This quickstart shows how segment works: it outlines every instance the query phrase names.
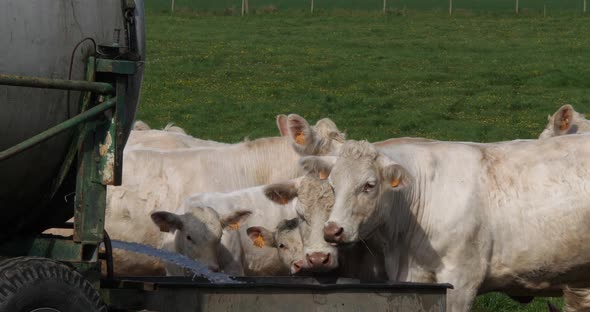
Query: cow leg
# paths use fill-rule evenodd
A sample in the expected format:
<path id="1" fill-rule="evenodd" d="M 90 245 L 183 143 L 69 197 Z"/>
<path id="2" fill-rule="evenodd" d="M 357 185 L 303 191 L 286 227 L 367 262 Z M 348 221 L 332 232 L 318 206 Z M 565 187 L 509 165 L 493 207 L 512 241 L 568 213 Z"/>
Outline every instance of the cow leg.
<path id="1" fill-rule="evenodd" d="M 590 311 L 590 289 L 586 288 L 574 288 L 566 287 L 563 292 L 564 296 L 564 311 L 569 312 L 577 312 Z"/>
<path id="2" fill-rule="evenodd" d="M 447 299 L 447 312 L 466 312 L 470 311 L 480 285 L 483 280 L 483 274 L 477 274 L 477 272 L 482 272 L 482 270 L 471 269 L 464 267 L 457 267 L 452 270 L 445 270 L 437 274 L 436 278 L 437 282 L 448 283 L 452 284 L 454 288 L 448 292 Z"/>
<path id="3" fill-rule="evenodd" d="M 447 312 L 466 312 L 470 311 L 475 297 L 478 291 L 471 289 L 452 289 L 447 294 Z"/>

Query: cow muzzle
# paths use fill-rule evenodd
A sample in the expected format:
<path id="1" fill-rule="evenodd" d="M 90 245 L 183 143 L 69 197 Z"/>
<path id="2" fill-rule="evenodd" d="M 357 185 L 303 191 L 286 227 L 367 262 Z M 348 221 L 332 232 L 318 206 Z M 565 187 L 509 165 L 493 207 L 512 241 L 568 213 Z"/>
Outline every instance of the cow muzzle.
<path id="1" fill-rule="evenodd" d="M 333 222 L 328 222 L 324 227 L 324 239 L 326 242 L 333 243 L 339 243 L 343 242 L 344 238 L 344 228 Z"/>
<path id="2" fill-rule="evenodd" d="M 291 274 L 293 275 L 298 273 L 304 265 L 304 261 L 303 260 L 299 260 L 295 262 L 294 262 L 291 267 Z"/>
<path id="3" fill-rule="evenodd" d="M 335 261 L 335 257 L 330 254 L 332 253 L 317 252 L 313 252 L 310 254 L 306 254 L 306 258 L 305 269 L 309 271 L 318 272 L 322 272 L 329 271 L 336 268 L 337 264 Z"/>

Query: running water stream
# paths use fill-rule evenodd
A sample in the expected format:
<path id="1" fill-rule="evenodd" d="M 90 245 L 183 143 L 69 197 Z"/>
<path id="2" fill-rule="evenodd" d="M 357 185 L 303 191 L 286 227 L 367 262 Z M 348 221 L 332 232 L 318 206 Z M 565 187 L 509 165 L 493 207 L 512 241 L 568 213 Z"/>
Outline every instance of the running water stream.
<path id="1" fill-rule="evenodd" d="M 240 281 L 234 280 L 231 276 L 221 273 L 212 272 L 204 265 L 183 255 L 159 249 L 146 245 L 135 243 L 116 240 L 111 241 L 113 248 L 122 249 L 132 252 L 146 255 L 158 258 L 168 263 L 176 265 L 188 269 L 194 273 L 193 277 L 198 276 L 203 277 L 214 283 L 243 283 Z"/>

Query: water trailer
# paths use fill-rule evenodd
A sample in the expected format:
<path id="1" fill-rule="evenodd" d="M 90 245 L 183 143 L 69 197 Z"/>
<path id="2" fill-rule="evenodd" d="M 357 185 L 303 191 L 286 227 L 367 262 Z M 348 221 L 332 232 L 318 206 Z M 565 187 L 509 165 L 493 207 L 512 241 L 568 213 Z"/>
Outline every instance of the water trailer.
<path id="1" fill-rule="evenodd" d="M 145 59 L 145 40 L 143 0 L 54 0 L 44 1 L 22 0 L 0 0 L 0 105 L 0 175 L 2 182 L 0 189 L 0 312 L 138 311 L 144 309 L 157 311 L 445 311 L 447 284 L 365 283 L 355 280 L 320 277 L 236 277 L 220 283 L 203 276 L 185 277 L 122 277 L 113 275 L 111 242 L 104 230 L 107 185 L 120 185 L 122 181 L 123 150 L 134 120 L 139 98 Z M 73 228 L 72 238 L 41 233 L 48 228 Z M 101 273 L 101 262 L 106 262 L 106 272 Z M 66 222 L 74 216 L 74 223 Z"/>

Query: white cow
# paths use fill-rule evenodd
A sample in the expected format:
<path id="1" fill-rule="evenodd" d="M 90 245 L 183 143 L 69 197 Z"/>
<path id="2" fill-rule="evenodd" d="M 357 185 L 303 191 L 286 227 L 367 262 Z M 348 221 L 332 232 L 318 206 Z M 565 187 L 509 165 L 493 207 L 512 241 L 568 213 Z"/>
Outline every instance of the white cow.
<path id="1" fill-rule="evenodd" d="M 539 136 L 539 139 L 545 139 L 551 137 L 569 134 L 590 132 L 590 121 L 585 119 L 584 114 L 576 112 L 572 106 L 567 103 L 555 112 L 553 116 L 548 116 L 548 123 L 546 127 Z"/>
<path id="2" fill-rule="evenodd" d="M 266 138 L 220 147 L 171 150 L 134 148 L 126 150 L 124 154 L 123 185 L 118 187 L 109 187 L 107 194 L 107 230 L 113 239 L 142 243 L 146 232 L 157 232 L 156 228 L 149 226 L 149 221 L 142 221 L 153 211 L 165 211 L 174 212 L 189 195 L 199 192 L 227 192 L 251 186 L 260 185 L 291 179 L 301 175 L 301 170 L 297 164 L 301 153 L 330 154 L 338 150 L 344 140 L 344 136 L 329 119 L 321 119 L 313 128 L 299 115 L 289 115 L 280 133 L 286 131 L 290 134 L 286 137 Z M 239 250 L 240 241 L 235 234 L 223 235 L 222 242 L 229 251 Z M 266 268 L 255 266 L 243 268 L 247 273 L 266 272 Z M 131 261 L 115 265 L 124 271 L 126 267 L 138 267 Z M 244 263 L 238 259 L 240 255 L 232 253 L 237 263 Z M 133 215 L 133 218 L 121 219 L 119 215 Z M 242 274 L 240 270 L 232 269 L 231 274 Z M 267 255 L 268 258 L 277 257 L 276 252 Z M 270 227 L 276 226 L 280 220 L 276 220 Z M 300 152 L 295 152 L 293 146 Z"/>
<path id="3" fill-rule="evenodd" d="M 580 133 L 586 133 L 590 132 L 590 121 L 585 118 L 584 114 L 578 113 L 570 104 L 565 104 L 554 113 L 553 116 L 548 116 L 548 123 L 546 127 L 540 135 L 538 139 L 545 139 L 550 137 Z M 570 312 L 590 311 L 590 289 L 572 289 L 568 287 L 564 289 L 564 295 L 565 311 Z"/>
<path id="4" fill-rule="evenodd" d="M 181 128 L 176 126 L 172 123 L 167 124 L 163 130 L 153 130 L 144 122 L 139 120 L 134 123 L 133 131 L 132 129 L 126 144 L 126 149 L 137 148 L 156 148 L 169 150 L 173 149 L 197 147 L 206 147 L 227 146 L 228 144 L 214 141 L 195 138 L 189 135 Z M 280 117 L 277 116 L 277 123 Z"/>
<path id="5" fill-rule="evenodd" d="M 296 180 L 266 186 L 264 190 L 265 195 L 274 203 L 286 205 L 290 210 L 293 205 L 300 219 L 297 223 L 295 219 L 289 221 L 290 227 L 279 227 L 274 231 L 258 227 L 252 231 L 254 235 L 248 231 L 255 244 L 261 235 L 263 240 L 287 241 L 291 249 L 301 250 L 301 254 L 287 253 L 281 257 L 285 265 L 302 261 L 301 265 L 291 272 L 323 272 L 332 271 L 339 276 L 360 278 L 366 280 L 373 280 L 384 279 L 382 260 L 379 256 L 380 248 L 365 242 L 354 247 L 341 250 L 323 240 L 323 227 L 329 216 L 334 202 L 334 193 L 327 181 L 310 176 L 305 176 Z M 280 253 L 285 247 L 275 243 L 270 245 L 276 247 Z M 299 234 L 298 238 L 292 235 L 295 224 Z"/>
<path id="6" fill-rule="evenodd" d="M 590 236 L 587 225 L 590 220 L 590 151 L 589 136 L 577 135 L 534 141 L 516 141 L 488 144 L 441 142 L 395 145 L 378 149 L 369 143 L 350 141 L 342 147 L 340 157 L 307 157 L 302 160 L 305 169 L 317 175 L 328 175 L 335 192 L 335 203 L 324 229 L 324 239 L 339 244 L 355 243 L 379 234 L 384 244 L 385 265 L 390 280 L 424 282 L 450 282 L 455 288 L 448 295 L 448 311 L 469 311 L 476 294 L 492 291 L 502 291 L 512 295 L 542 295 L 559 293 L 564 285 L 583 286 L 588 284 L 590 273 L 590 248 L 586 247 Z"/>
<path id="7" fill-rule="evenodd" d="M 201 147 L 217 147 L 230 146 L 231 144 L 208 140 L 204 140 L 193 137 L 187 134 L 185 130 L 174 125 L 174 123 L 168 123 L 163 130 L 153 130 L 144 122 L 139 120 L 134 123 L 134 127 L 130 134 L 129 138 L 126 144 L 126 149 L 137 148 L 153 148 L 169 150 L 184 148 Z M 276 116 L 276 124 L 282 137 L 289 135 L 288 128 L 288 116 L 281 114 Z"/>
<path id="8" fill-rule="evenodd" d="M 177 132 L 172 132 L 161 130 L 144 130 L 140 131 L 132 130 L 126 144 L 125 151 L 134 148 L 154 148 L 166 150 L 170 150 L 186 148 L 203 147 L 218 147 L 229 146 L 230 144 L 207 140 L 198 139 L 188 135 Z"/>

